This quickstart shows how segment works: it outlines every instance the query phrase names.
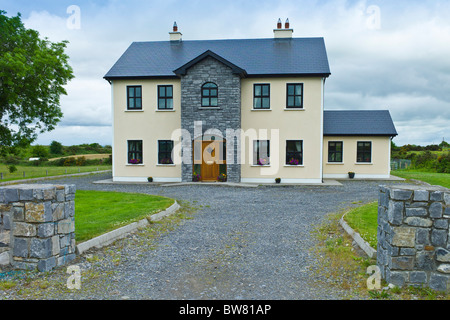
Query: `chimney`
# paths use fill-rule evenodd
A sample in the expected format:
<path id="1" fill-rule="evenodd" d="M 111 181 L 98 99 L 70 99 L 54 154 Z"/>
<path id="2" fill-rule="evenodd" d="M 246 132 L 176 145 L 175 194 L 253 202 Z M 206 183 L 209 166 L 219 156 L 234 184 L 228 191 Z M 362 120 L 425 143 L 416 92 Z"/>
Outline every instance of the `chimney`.
<path id="1" fill-rule="evenodd" d="M 169 32 L 170 37 L 170 41 L 182 41 L 182 34 L 178 31 L 178 27 L 175 21 L 173 27 L 173 32 Z"/>
<path id="2" fill-rule="evenodd" d="M 285 26 L 285 27 L 283 30 L 282 27 L 281 19 L 278 19 L 277 26 L 277 28 L 273 30 L 274 32 L 274 38 L 292 38 L 293 30 L 294 29 L 290 29 L 290 26 L 289 19 L 286 19 Z"/>

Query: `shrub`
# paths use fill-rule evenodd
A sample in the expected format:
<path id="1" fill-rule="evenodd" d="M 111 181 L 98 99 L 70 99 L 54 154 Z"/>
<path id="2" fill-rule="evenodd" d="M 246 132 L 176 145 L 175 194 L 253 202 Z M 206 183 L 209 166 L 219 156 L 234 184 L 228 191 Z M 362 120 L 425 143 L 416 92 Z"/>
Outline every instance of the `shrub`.
<path id="1" fill-rule="evenodd" d="M 9 165 L 15 165 L 19 164 L 20 160 L 21 160 L 20 157 L 13 155 L 8 155 L 5 159 L 5 163 Z"/>
<path id="2" fill-rule="evenodd" d="M 17 167 L 14 165 L 9 165 L 8 168 L 9 172 L 12 173 L 13 173 L 17 171 Z"/>
<path id="3" fill-rule="evenodd" d="M 63 165 L 66 166 L 72 166 L 76 165 L 76 159 L 74 158 L 64 158 L 64 162 Z"/>
<path id="4" fill-rule="evenodd" d="M 76 160 L 75 164 L 78 166 L 85 166 L 86 164 L 86 158 L 83 156 L 76 158 Z"/>
<path id="5" fill-rule="evenodd" d="M 450 151 L 449 153 L 441 155 L 437 158 L 436 171 L 439 173 L 450 173 Z"/>

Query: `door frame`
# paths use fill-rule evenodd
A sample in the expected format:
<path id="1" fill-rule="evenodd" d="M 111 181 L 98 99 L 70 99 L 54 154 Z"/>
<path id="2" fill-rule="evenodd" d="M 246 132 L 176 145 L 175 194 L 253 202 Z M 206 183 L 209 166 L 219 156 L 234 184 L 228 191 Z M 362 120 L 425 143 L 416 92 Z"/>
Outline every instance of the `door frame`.
<path id="1" fill-rule="evenodd" d="M 222 164 L 226 165 L 226 159 L 225 148 L 222 149 L 224 159 L 220 161 L 220 147 L 217 147 L 213 150 L 216 152 L 214 156 L 214 163 L 210 165 L 214 165 L 213 172 L 213 178 L 209 179 L 204 179 L 205 167 L 205 163 L 203 157 L 203 153 L 206 147 L 213 143 L 219 145 L 221 142 L 223 146 L 226 146 L 226 139 L 221 139 L 219 140 L 195 140 L 192 142 L 193 146 L 192 151 L 193 155 L 192 160 L 193 158 L 193 173 L 196 164 L 201 166 L 200 174 L 201 178 L 200 181 L 209 181 L 207 182 L 217 181 L 220 171 L 220 165 Z M 200 144 L 201 142 L 201 158 L 195 158 L 195 149 L 197 143 Z"/>

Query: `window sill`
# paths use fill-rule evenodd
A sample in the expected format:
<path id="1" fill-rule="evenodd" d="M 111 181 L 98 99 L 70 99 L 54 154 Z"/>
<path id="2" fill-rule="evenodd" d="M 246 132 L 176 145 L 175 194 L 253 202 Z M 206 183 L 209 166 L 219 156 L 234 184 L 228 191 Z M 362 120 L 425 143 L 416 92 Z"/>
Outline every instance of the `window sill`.
<path id="1" fill-rule="evenodd" d="M 157 109 L 154 111 L 159 112 L 174 112 L 177 110 L 173 109 Z"/>
<path id="2" fill-rule="evenodd" d="M 327 165 L 344 165 L 344 163 L 342 162 L 326 162 Z"/>
<path id="3" fill-rule="evenodd" d="M 272 109 L 251 109 L 251 111 L 272 111 Z"/>
<path id="4" fill-rule="evenodd" d="M 373 163 L 371 162 L 356 162 L 355 165 L 373 165 Z"/>
<path id="5" fill-rule="evenodd" d="M 284 110 L 287 111 L 305 111 L 305 109 L 303 108 L 289 108 L 285 107 Z"/>
<path id="6" fill-rule="evenodd" d="M 285 164 L 284 167 L 304 167 L 304 165 L 291 165 Z"/>
<path id="7" fill-rule="evenodd" d="M 163 167 L 174 167 L 177 165 L 173 164 L 158 164 L 160 163 L 156 164 L 156 166 Z"/>
<path id="8" fill-rule="evenodd" d="M 220 110 L 223 108 L 219 107 L 198 107 L 199 110 Z"/>
<path id="9" fill-rule="evenodd" d="M 142 109 L 138 109 L 134 110 L 130 109 L 126 109 L 125 112 L 141 112 L 145 111 Z"/>
<path id="10" fill-rule="evenodd" d="M 146 166 L 143 164 L 133 164 L 127 163 L 126 166 Z"/>

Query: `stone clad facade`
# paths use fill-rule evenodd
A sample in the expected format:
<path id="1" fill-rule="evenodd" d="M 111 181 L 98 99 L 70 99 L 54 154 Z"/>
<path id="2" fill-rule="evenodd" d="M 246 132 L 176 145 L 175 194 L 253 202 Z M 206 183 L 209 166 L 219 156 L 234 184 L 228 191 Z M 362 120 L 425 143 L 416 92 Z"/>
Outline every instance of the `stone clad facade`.
<path id="1" fill-rule="evenodd" d="M 8 241 L 9 259 L 10 265 L 16 269 L 49 271 L 56 267 L 61 266 L 75 259 L 75 185 L 62 186 L 46 185 L 15 185 L 0 188 L 0 213 L 3 223 L 3 235 L 6 230 L 10 239 L 3 239 Z"/>
<path id="2" fill-rule="evenodd" d="M 181 127 L 189 132 L 191 139 L 202 140 L 202 136 L 198 137 L 195 128 L 197 122 L 197 129 L 201 131 L 202 135 L 209 130 L 211 134 L 217 139 L 226 138 L 226 129 L 237 130 L 241 128 L 241 87 L 240 76 L 233 73 L 232 69 L 221 62 L 211 57 L 207 57 L 188 69 L 186 75 L 181 77 Z M 229 141 L 227 145 L 227 151 L 228 155 L 233 155 L 233 159 L 227 159 L 227 171 L 228 181 L 233 182 L 240 182 L 240 165 L 237 157 L 239 153 L 238 144 L 233 141 Z M 216 84 L 218 88 L 218 107 L 206 108 L 201 107 L 201 89 L 202 85 L 209 82 Z M 192 181 L 192 176 L 193 168 L 192 163 L 182 163 L 182 181 Z M 185 141 L 183 144 L 183 152 L 192 153 L 192 141 Z M 216 133 L 211 132 L 216 129 Z M 205 137 L 206 141 L 210 137 Z"/>
<path id="3" fill-rule="evenodd" d="M 450 291 L 450 189 L 432 186 L 427 188 L 415 186 L 387 187 L 381 185 L 379 194 L 377 264 L 380 268 L 382 276 L 387 282 L 399 286 L 422 286 L 441 291 Z"/>

